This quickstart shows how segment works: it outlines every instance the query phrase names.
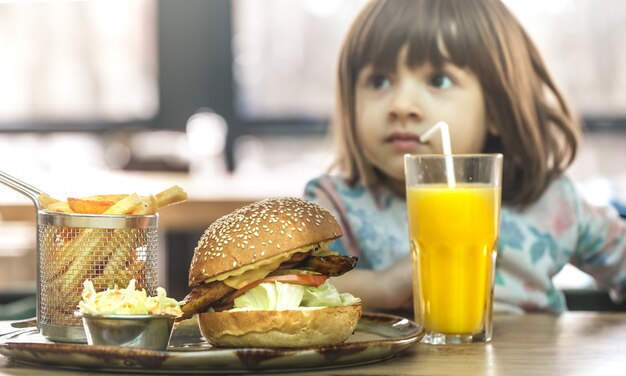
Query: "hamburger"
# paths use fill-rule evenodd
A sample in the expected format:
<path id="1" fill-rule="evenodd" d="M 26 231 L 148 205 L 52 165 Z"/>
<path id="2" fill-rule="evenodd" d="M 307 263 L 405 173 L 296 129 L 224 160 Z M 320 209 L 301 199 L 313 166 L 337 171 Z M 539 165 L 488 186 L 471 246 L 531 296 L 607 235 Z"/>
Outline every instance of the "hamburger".
<path id="1" fill-rule="evenodd" d="M 202 235 L 195 250 L 189 271 L 189 284 L 191 291 L 182 302 L 183 319 L 198 314 L 198 323 L 202 334 L 212 345 L 234 347 L 256 346 L 269 347 L 287 347 L 324 345 L 342 342 L 353 333 L 362 310 L 359 299 L 347 293 L 339 293 L 328 278 L 344 274 L 355 267 L 357 259 L 340 255 L 328 248 L 328 244 L 343 235 L 335 217 L 318 205 L 298 198 L 270 198 L 244 207 L 215 221 Z"/>

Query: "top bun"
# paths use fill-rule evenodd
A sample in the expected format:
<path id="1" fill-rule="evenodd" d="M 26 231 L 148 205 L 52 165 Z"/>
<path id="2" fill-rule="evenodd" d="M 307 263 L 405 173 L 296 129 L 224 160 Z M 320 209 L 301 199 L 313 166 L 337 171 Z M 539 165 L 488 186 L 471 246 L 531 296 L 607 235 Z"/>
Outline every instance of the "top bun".
<path id="1" fill-rule="evenodd" d="M 336 239 L 342 235 L 342 231 L 334 217 L 326 210 L 314 203 L 298 198 L 270 198 L 241 208 L 217 220 L 209 226 L 200 239 L 194 253 L 189 272 L 189 286 L 194 287 L 219 274 L 231 271 L 254 262 L 297 249 Z"/>

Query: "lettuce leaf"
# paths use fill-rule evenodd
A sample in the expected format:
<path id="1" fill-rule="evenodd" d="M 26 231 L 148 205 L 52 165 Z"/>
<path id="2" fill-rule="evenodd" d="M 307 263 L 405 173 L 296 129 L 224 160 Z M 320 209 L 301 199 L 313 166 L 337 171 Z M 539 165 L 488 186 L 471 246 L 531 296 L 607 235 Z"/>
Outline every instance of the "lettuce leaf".
<path id="1" fill-rule="evenodd" d="M 351 305 L 360 303 L 360 299 L 348 293 L 339 293 L 334 285 L 328 279 L 325 283 L 317 287 L 305 286 L 279 282 L 274 282 L 262 283 L 248 291 L 234 300 L 234 308 L 231 310 L 283 310 L 296 309 L 299 307 L 327 307 Z"/>
<path id="2" fill-rule="evenodd" d="M 301 306 L 306 307 L 321 307 L 344 306 L 360 303 L 360 299 L 355 297 L 351 294 L 347 293 L 339 293 L 335 286 L 328 279 L 325 283 L 317 287 L 307 287 L 304 292 L 302 300 Z"/>
<path id="3" fill-rule="evenodd" d="M 234 299 L 234 309 L 249 310 L 285 310 L 299 308 L 305 288 L 304 286 L 278 282 L 270 282 L 268 283 L 262 283 L 246 292 L 246 293 Z"/>

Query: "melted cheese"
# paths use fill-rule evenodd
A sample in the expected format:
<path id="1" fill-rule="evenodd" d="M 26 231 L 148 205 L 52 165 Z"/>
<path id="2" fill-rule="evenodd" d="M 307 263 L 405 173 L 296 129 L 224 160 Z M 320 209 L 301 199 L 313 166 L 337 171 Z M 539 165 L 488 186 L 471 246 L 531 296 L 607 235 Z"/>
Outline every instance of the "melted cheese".
<path id="1" fill-rule="evenodd" d="M 328 242 L 318 244 L 300 248 L 262 260 L 256 262 L 248 265 L 243 266 L 235 270 L 223 273 L 206 280 L 205 283 L 209 283 L 215 281 L 222 281 L 227 285 L 232 288 L 238 289 L 254 281 L 265 277 L 279 267 L 281 263 L 289 260 L 294 254 L 300 252 L 305 253 L 319 247 L 319 250 L 331 251 L 327 248 Z M 319 253 L 316 250 L 315 254 Z"/>

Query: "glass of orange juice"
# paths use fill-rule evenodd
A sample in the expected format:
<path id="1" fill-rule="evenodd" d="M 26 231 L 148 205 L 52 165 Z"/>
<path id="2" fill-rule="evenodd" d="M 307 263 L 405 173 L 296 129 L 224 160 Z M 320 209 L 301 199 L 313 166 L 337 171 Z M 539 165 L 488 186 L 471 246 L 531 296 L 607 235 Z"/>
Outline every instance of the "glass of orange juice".
<path id="1" fill-rule="evenodd" d="M 415 320 L 427 331 L 421 342 L 435 344 L 453 344 L 473 342 L 490 342 L 492 335 L 493 292 L 501 200 L 501 180 L 503 156 L 499 154 L 478 154 L 474 155 L 405 155 L 405 167 L 407 204 L 412 261 Z"/>

